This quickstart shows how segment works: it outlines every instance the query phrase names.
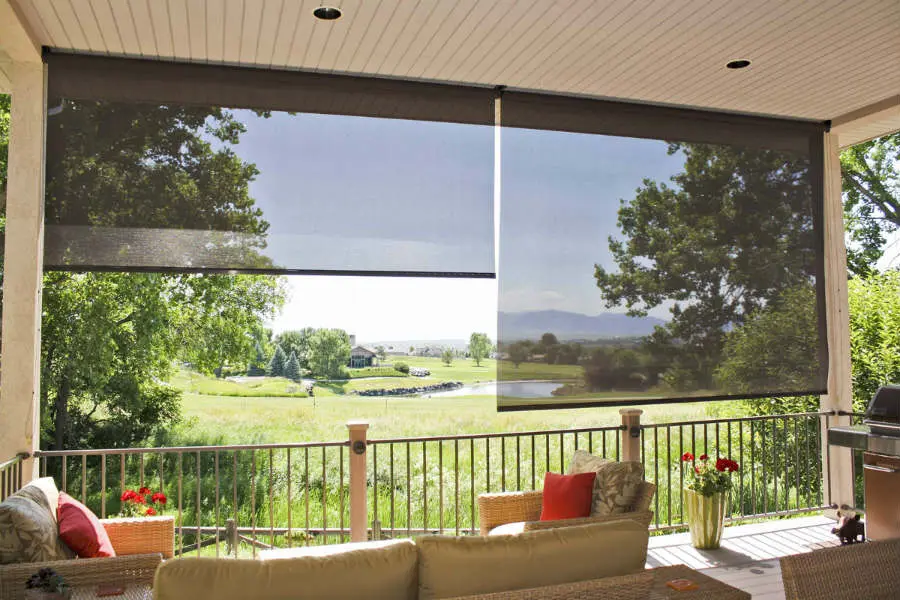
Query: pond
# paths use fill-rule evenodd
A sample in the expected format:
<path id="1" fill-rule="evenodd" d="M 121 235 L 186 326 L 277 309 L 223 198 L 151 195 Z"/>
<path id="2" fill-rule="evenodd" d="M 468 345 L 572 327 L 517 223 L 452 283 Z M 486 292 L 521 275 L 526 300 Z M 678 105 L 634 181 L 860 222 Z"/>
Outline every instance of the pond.
<path id="1" fill-rule="evenodd" d="M 502 392 L 505 397 L 520 398 L 541 398 L 550 397 L 555 389 L 562 387 L 563 383 L 546 381 L 511 381 L 502 383 Z M 485 395 L 498 395 L 498 382 L 486 382 L 466 385 L 458 389 L 427 394 L 431 397 L 443 397 Z"/>

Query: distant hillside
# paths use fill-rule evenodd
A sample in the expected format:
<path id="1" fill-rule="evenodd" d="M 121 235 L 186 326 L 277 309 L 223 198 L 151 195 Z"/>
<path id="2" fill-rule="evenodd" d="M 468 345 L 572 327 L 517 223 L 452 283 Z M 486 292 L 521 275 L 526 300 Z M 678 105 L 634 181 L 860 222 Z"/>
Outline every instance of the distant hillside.
<path id="1" fill-rule="evenodd" d="M 550 332 L 562 340 L 587 340 L 626 337 L 637 337 L 651 334 L 655 326 L 665 324 L 664 320 L 654 317 L 630 317 L 624 314 L 608 313 L 593 316 L 564 311 L 548 310 L 543 311 L 508 313 L 501 312 L 499 318 L 499 334 L 502 340 L 507 342 L 524 339 L 538 339 L 543 333 Z"/>
<path id="2" fill-rule="evenodd" d="M 363 346 L 374 349 L 377 346 L 383 346 L 390 352 L 407 352 L 411 345 L 417 348 L 432 347 L 437 347 L 442 348 L 446 347 L 464 351 L 468 345 L 468 340 L 460 339 L 435 339 L 433 340 L 404 340 L 382 341 L 372 342 L 362 341 Z"/>

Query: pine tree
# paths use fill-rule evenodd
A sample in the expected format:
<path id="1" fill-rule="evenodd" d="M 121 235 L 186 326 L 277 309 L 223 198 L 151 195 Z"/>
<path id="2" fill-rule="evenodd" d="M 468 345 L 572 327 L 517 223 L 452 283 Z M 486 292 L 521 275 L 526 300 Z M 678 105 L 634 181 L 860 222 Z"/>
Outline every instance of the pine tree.
<path id="1" fill-rule="evenodd" d="M 268 366 L 267 371 L 268 375 L 275 377 L 281 376 L 284 374 L 284 370 L 286 359 L 284 352 L 280 346 L 276 346 L 275 352 Z"/>
<path id="2" fill-rule="evenodd" d="M 301 379 L 300 364 L 296 354 L 292 351 L 288 359 L 283 368 L 283 376 L 294 381 Z"/>

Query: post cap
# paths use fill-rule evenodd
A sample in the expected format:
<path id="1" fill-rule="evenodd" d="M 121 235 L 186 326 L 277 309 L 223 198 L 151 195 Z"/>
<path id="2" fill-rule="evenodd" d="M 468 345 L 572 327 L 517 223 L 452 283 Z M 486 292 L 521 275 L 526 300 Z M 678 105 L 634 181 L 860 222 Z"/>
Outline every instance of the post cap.
<path id="1" fill-rule="evenodd" d="M 351 420 L 346 422 L 347 430 L 354 431 L 366 431 L 369 427 L 369 422 L 362 420 Z"/>
<path id="2" fill-rule="evenodd" d="M 641 415 L 644 411 L 641 409 L 627 408 L 623 408 L 619 410 L 620 415 L 626 416 L 630 416 Z"/>

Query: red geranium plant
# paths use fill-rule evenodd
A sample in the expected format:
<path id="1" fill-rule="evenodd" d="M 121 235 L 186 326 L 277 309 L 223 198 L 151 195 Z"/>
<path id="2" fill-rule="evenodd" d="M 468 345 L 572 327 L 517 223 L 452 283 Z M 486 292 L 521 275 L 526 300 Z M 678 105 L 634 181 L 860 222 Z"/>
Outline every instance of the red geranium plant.
<path id="1" fill-rule="evenodd" d="M 689 475 L 686 488 L 705 496 L 709 496 L 730 491 L 733 487 L 733 482 L 730 474 L 739 471 L 738 463 L 728 458 L 719 457 L 713 463 L 708 455 L 702 454 L 697 461 L 692 453 L 686 452 L 681 456 L 682 464 L 691 463 L 693 467 L 687 470 Z"/>
<path id="2" fill-rule="evenodd" d="M 130 489 L 126 489 L 122 494 L 120 498 L 122 502 L 121 507 L 120 516 L 128 517 L 151 516 L 157 515 L 162 513 L 167 502 L 167 498 L 165 494 L 161 492 L 155 492 L 151 489 L 146 487 L 141 487 L 137 491 Z"/>

